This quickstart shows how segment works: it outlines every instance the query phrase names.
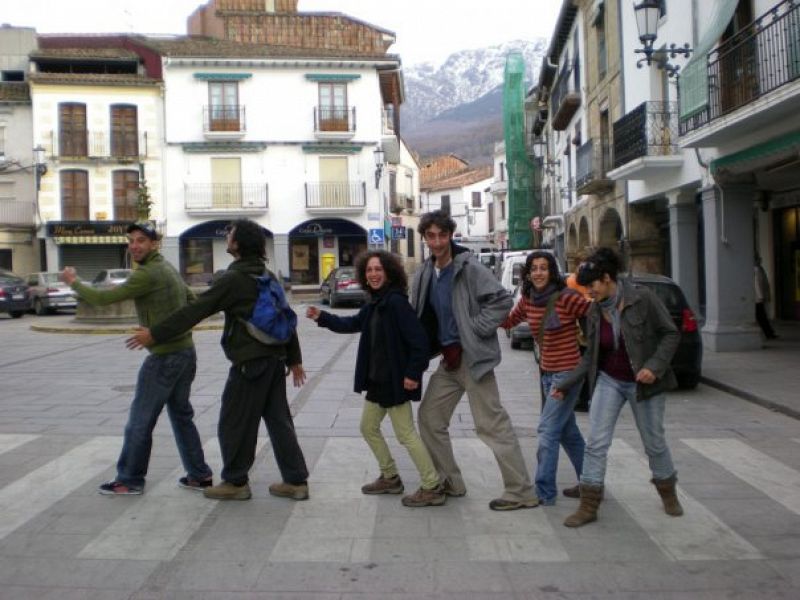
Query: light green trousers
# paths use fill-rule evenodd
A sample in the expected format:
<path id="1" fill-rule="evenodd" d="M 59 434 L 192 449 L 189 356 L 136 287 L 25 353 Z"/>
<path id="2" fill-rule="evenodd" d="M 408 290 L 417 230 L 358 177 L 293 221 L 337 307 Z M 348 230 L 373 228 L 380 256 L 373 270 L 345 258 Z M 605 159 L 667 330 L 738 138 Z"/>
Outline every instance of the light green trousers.
<path id="1" fill-rule="evenodd" d="M 381 430 L 381 423 L 388 412 L 397 439 L 407 450 L 420 475 L 422 489 L 433 489 L 439 485 L 439 478 L 431 458 L 420 437 L 414 425 L 412 409 L 410 401 L 386 409 L 375 402 L 365 401 L 360 426 L 360 431 L 376 458 L 382 475 L 387 479 L 398 474 L 397 467 Z"/>

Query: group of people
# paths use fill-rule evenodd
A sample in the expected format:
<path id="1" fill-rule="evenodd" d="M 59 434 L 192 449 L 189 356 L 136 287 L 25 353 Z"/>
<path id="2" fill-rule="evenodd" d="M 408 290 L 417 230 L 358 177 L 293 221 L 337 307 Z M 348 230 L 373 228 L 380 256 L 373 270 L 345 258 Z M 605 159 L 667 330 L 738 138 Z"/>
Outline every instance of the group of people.
<path id="1" fill-rule="evenodd" d="M 602 497 L 608 450 L 622 405 L 629 402 L 650 463 L 653 482 L 669 515 L 683 514 L 676 492 L 676 474 L 664 433 L 665 392 L 676 385 L 669 365 L 680 336 L 663 304 L 648 290 L 635 288 L 619 277 L 620 260 L 611 249 L 600 248 L 578 267 L 576 283 L 587 288 L 591 301 L 565 284 L 552 253 L 537 250 L 528 256 L 522 274 L 522 294 L 517 306 L 493 274 L 453 240 L 456 224 L 446 211 L 423 214 L 418 229 L 431 254 L 414 275 L 409 300 L 407 275 L 397 257 L 385 251 L 369 251 L 356 258 L 357 277 L 371 298 L 355 315 L 343 317 L 309 306 L 305 316 L 335 333 L 360 333 L 353 390 L 365 394 L 360 431 L 378 462 L 378 478 L 362 486 L 363 494 L 403 494 L 405 487 L 380 425 L 388 413 L 398 441 L 406 448 L 418 472 L 421 486 L 400 500 L 408 507 L 437 506 L 468 492 L 453 451 L 449 425 L 457 405 L 466 392 L 477 436 L 492 450 L 502 477 L 503 493 L 488 504 L 491 510 L 504 511 L 556 504 L 559 446 L 563 446 L 580 482 L 563 490 L 563 495 L 581 500 L 578 508 L 563 524 L 574 528 L 595 520 Z M 247 475 L 253 464 L 260 420 L 264 419 L 282 480 L 269 486 L 270 494 L 300 500 L 309 498 L 308 472 L 288 407 L 284 378 L 290 372 L 297 387 L 306 381 L 297 333 L 285 345 L 264 345 L 251 336 L 242 323 L 251 314 L 258 294 L 254 277 L 266 273 L 263 228 L 248 219 L 232 222 L 227 235 L 228 252 L 236 259 L 208 291 L 195 298 L 158 251 L 158 235 L 149 223 L 134 223 L 128 230 L 130 252 L 139 267 L 125 284 L 111 290 L 95 290 L 78 282 L 74 269 L 66 268 L 63 277 L 84 300 L 98 304 L 134 298 L 141 326 L 127 342 L 129 349 L 148 348 L 151 352 L 141 368 L 115 479 L 100 486 L 104 494 L 142 494 L 156 419 L 166 404 L 186 473 L 178 485 L 203 492 L 207 498 L 244 500 L 252 497 Z M 537 468 L 533 482 L 509 416 L 502 404 L 494 371 L 502 358 L 496 330 L 528 322 L 538 350 L 544 399 L 538 429 Z M 221 344 L 231 365 L 222 398 L 218 430 L 223 464 L 220 483 L 214 486 L 192 418 L 189 390 L 196 368 L 190 330 L 194 324 L 221 310 L 226 315 Z M 586 441 L 577 426 L 574 410 L 585 377 L 593 391 Z M 432 357 L 442 356 L 422 393 L 422 377 Z M 579 349 L 580 319 L 584 323 L 585 351 Z M 410 402 L 419 401 L 417 433 Z"/>

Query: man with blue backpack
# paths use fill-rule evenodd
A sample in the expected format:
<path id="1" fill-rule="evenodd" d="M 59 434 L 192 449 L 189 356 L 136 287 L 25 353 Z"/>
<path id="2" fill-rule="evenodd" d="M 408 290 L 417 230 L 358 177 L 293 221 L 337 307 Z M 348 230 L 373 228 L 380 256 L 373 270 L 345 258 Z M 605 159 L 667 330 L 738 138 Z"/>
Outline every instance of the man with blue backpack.
<path id="1" fill-rule="evenodd" d="M 220 484 L 204 489 L 205 497 L 220 500 L 248 500 L 251 496 L 248 473 L 254 462 L 260 419 L 265 422 L 282 481 L 269 486 L 270 494 L 302 501 L 309 497 L 306 463 L 296 435 L 288 404 L 285 383 L 288 368 L 296 388 L 306 382 L 296 327 L 296 316 L 287 305 L 282 289 L 273 274 L 266 269 L 265 235 L 261 226 L 251 220 L 241 219 L 230 224 L 227 234 L 227 252 L 236 258 L 225 273 L 191 304 L 173 313 L 151 329 L 141 328 L 127 342 L 129 349 L 147 346 L 172 338 L 219 311 L 224 311 L 225 323 L 221 343 L 226 356 L 232 363 L 222 396 L 218 432 L 223 463 Z"/>

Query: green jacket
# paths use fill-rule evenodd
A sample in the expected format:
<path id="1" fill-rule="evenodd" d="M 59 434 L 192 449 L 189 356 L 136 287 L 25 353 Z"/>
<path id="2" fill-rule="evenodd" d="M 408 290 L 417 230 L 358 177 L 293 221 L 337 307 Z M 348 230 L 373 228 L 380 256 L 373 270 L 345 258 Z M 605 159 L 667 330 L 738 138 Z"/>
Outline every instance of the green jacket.
<path id="1" fill-rule="evenodd" d="M 76 280 L 70 287 L 85 301 L 93 305 L 102 306 L 130 299 L 134 299 L 138 320 L 140 325 L 151 329 L 175 311 L 193 301 L 195 297 L 172 265 L 170 265 L 159 252 L 155 251 L 147 255 L 139 266 L 124 283 L 110 289 L 98 289 Z M 188 330 L 166 338 L 149 349 L 153 354 L 161 355 L 193 347 L 191 331 Z"/>
<path id="2" fill-rule="evenodd" d="M 268 346 L 261 343 L 251 336 L 238 318 L 248 320 L 252 314 L 258 295 L 258 286 L 253 276 L 263 275 L 266 270 L 264 262 L 255 256 L 235 260 L 223 275 L 213 283 L 209 290 L 199 295 L 195 302 L 177 311 L 151 329 L 151 334 L 158 344 L 188 330 L 198 322 L 222 310 L 226 318 L 221 343 L 226 356 L 235 366 L 250 360 L 263 357 L 273 357 L 285 359 L 288 366 L 302 364 L 302 356 L 296 331 L 287 344 L 280 346 Z"/>

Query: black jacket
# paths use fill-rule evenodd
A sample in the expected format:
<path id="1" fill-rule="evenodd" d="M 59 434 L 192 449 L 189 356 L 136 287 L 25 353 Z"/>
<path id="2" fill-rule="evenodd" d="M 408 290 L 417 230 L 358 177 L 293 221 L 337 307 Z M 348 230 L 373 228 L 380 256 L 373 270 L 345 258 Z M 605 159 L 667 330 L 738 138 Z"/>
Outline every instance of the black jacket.
<path id="1" fill-rule="evenodd" d="M 257 257 L 248 257 L 235 260 L 223 275 L 213 283 L 209 290 L 199 295 L 195 302 L 173 313 L 151 329 L 151 334 L 157 342 L 171 339 L 180 333 L 186 331 L 204 319 L 220 311 L 224 311 L 225 321 L 221 344 L 227 358 L 235 365 L 257 358 L 268 357 L 283 358 L 289 366 L 303 363 L 298 337 L 295 331 L 287 344 L 280 346 L 268 346 L 259 342 L 249 334 L 238 318 L 249 319 L 252 314 L 258 294 L 258 287 L 253 275 L 263 275 L 265 271 L 265 263 Z"/>
<path id="2" fill-rule="evenodd" d="M 368 302 L 356 315 L 349 317 L 340 317 L 322 310 L 317 325 L 338 333 L 350 333 L 361 332 L 358 350 L 354 382 L 354 391 L 359 393 L 368 389 L 369 362 L 371 357 L 370 320 L 374 311 L 378 310 L 379 324 L 383 332 L 391 377 L 392 406 L 399 405 L 409 400 L 417 400 L 421 398 L 422 384 L 422 376 L 428 365 L 428 338 L 409 303 L 407 296 L 398 290 L 389 289 L 377 302 Z M 421 384 L 417 389 L 409 391 L 403 388 L 403 379 L 407 377 Z"/>

